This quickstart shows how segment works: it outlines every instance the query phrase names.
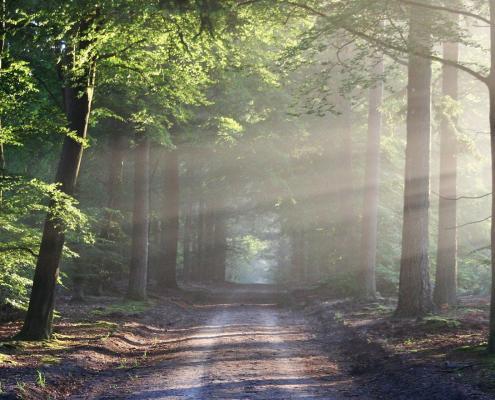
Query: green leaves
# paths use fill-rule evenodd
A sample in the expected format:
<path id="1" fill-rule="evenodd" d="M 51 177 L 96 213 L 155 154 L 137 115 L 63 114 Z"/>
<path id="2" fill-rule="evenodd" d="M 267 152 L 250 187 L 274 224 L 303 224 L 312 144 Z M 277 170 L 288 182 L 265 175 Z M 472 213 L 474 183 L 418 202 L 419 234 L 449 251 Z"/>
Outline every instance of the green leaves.
<path id="1" fill-rule="evenodd" d="M 14 176 L 7 176 L 0 179 L 0 191 L 1 195 L 0 206 L 0 304 L 8 303 L 16 307 L 22 308 L 26 306 L 29 285 L 36 259 L 41 237 L 41 227 L 47 212 L 53 217 L 64 231 L 77 235 L 80 241 L 90 242 L 93 238 L 89 229 L 87 216 L 77 208 L 78 203 L 75 199 L 61 192 L 55 184 L 48 184 L 36 179 L 25 179 Z M 71 254 L 70 250 L 66 248 L 66 255 Z"/>

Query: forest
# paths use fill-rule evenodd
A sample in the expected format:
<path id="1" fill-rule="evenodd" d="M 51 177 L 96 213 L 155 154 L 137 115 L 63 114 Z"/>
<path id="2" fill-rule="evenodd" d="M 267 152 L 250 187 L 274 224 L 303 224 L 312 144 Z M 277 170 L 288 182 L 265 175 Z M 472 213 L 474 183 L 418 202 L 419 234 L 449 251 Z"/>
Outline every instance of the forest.
<path id="1" fill-rule="evenodd" d="M 417 399 L 422 400 L 495 399 L 495 199 L 492 193 L 495 182 L 495 0 L 0 0 L 0 399 Z"/>

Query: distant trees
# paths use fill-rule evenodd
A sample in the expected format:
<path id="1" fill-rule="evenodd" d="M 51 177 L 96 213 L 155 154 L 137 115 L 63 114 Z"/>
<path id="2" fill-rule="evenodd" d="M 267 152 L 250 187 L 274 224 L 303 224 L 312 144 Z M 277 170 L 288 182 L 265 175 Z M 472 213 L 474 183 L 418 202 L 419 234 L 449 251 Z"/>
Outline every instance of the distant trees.
<path id="1" fill-rule="evenodd" d="M 56 284 L 62 255 L 72 253 L 66 231 L 76 229 L 84 218 L 78 211 L 73 196 L 89 188 L 76 188 L 84 147 L 108 142 L 112 146 L 106 161 L 88 160 L 88 182 L 101 189 L 81 203 L 99 224 L 96 247 L 116 236 L 117 214 L 125 218 L 119 233 L 131 240 L 128 297 L 145 300 L 150 279 L 156 278 L 163 290 L 177 287 L 179 280 L 223 282 L 233 262 L 255 262 L 245 254 L 271 254 L 263 248 L 266 242 L 239 228 L 239 216 L 267 213 L 264 228 L 256 227 L 257 218 L 251 218 L 252 229 L 269 237 L 278 235 L 279 280 L 324 283 L 331 291 L 343 287 L 356 296 L 372 298 L 377 294 L 377 271 L 390 292 L 397 290 L 397 255 L 401 253 L 397 315 L 418 318 L 433 310 L 432 297 L 437 306 L 456 305 L 456 231 L 457 163 L 456 116 L 452 109 L 458 97 L 459 70 L 487 85 L 490 97 L 490 121 L 493 157 L 495 150 L 495 0 L 481 4 L 406 1 L 288 2 L 245 2 L 197 1 L 165 2 L 101 1 L 70 6 L 63 2 L 22 2 L 25 12 L 13 11 L 11 1 L 0 2 L 0 192 L 1 222 L 0 268 L 7 272 L 12 265 L 31 265 L 37 260 L 30 303 L 21 337 L 35 339 L 50 337 Z M 436 279 L 433 297 L 430 285 L 429 262 L 431 63 L 442 63 L 444 112 L 441 117 L 439 226 Z M 384 200 L 379 202 L 380 177 L 390 172 L 390 164 L 402 165 L 402 143 L 392 149 L 392 135 L 402 141 L 401 130 L 383 137 L 382 110 L 389 106 L 387 118 L 402 119 L 406 108 L 406 145 L 403 212 L 397 212 Z M 469 31 L 461 28 L 465 17 L 491 26 L 491 69 L 462 61 L 458 49 L 472 45 Z M 407 64 L 407 105 L 384 99 L 384 79 L 395 90 L 384 66 L 398 66 L 401 87 L 403 64 Z M 378 236 L 379 218 L 388 211 L 396 246 L 386 260 L 376 249 L 384 245 Z M 27 178 L 51 175 L 61 136 L 43 137 L 39 131 L 65 133 L 55 180 L 58 188 Z M 123 162 L 128 134 L 137 132 L 128 165 L 135 170 L 125 181 Z M 36 223 L 24 216 L 49 209 L 41 241 L 35 232 Z M 13 146 L 26 143 L 43 155 L 43 165 Z M 495 352 L 495 284 L 489 347 Z M 134 188 L 132 207 L 122 199 L 130 186 Z M 278 27 L 262 25 L 270 10 Z M 362 222 L 358 217 L 357 194 L 363 195 Z M 25 159 L 8 158 L 8 151 L 18 151 Z M 357 226 L 362 227 L 361 247 L 357 248 Z M 387 164 L 385 171 L 380 169 L 380 153 Z M 21 192 L 37 198 L 20 201 Z M 395 185 L 396 198 L 402 195 L 402 187 Z M 148 271 L 150 254 L 156 269 Z M 490 19 L 484 16 L 488 4 L 491 8 Z M 53 198 L 49 207 L 43 203 L 47 196 Z M 375 71 L 368 71 L 370 62 L 376 63 Z M 212 35 L 216 25 L 222 26 L 217 35 Z M 443 44 L 443 56 L 434 44 Z M 356 191 L 363 179 L 364 192 Z M 402 236 L 397 233 L 403 216 Z M 30 27 L 32 7 L 36 18 Z M 42 106 L 31 100 L 35 93 Z M 298 17 L 300 24 L 286 23 Z M 88 128 L 95 134 L 88 141 Z M 150 154 L 150 142 L 157 151 Z"/>

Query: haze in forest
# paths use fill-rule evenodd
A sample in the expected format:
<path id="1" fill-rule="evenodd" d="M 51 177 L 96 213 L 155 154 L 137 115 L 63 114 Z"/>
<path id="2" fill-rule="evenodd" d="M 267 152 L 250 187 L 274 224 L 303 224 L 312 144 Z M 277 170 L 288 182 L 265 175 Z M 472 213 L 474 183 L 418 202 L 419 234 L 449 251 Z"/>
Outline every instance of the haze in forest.
<path id="1" fill-rule="evenodd" d="M 0 333 L 1 393 L 58 398 L 116 396 L 107 377 L 84 378 L 80 358 L 56 354 L 58 368 L 36 357 L 64 336 L 79 351 L 93 340 L 99 346 L 86 369 L 104 371 L 128 368 L 127 360 L 134 360 L 140 378 L 129 384 L 129 398 L 154 398 L 140 391 L 156 388 L 156 399 L 174 395 L 192 398 L 236 398 L 248 393 L 249 398 L 340 398 L 340 387 L 323 384 L 333 362 L 358 398 L 377 398 L 386 391 L 385 375 L 400 395 L 405 380 L 421 380 L 405 367 L 391 377 L 397 366 L 383 354 L 414 357 L 429 368 L 441 359 L 438 371 L 421 375 L 439 399 L 493 394 L 488 362 L 495 352 L 495 230 L 492 219 L 495 154 L 495 0 L 146 0 L 0 0 Z M 230 383 L 248 379 L 240 372 L 252 373 L 257 393 L 215 385 L 216 373 Z M 180 364 L 179 358 L 162 359 L 173 340 L 192 343 L 176 351 L 201 369 Z M 260 349 L 260 368 L 244 343 L 223 335 L 251 335 Z M 379 358 L 384 366 L 383 379 L 371 376 L 369 359 Z M 66 382 L 68 365 L 79 371 L 65 393 L 52 382 Z M 121 343 L 111 342 L 119 335 L 147 355 L 139 358 Z M 226 366 L 231 351 L 243 355 L 234 369 Z M 300 378 L 292 393 L 280 381 Z M 413 384 L 403 398 L 422 399 Z M 360 338 L 355 355 L 348 337 Z M 446 378 L 449 372 L 459 372 L 455 385 Z M 261 389 L 263 379 L 274 382 L 272 389 Z M 291 334 L 301 336 L 301 344 L 290 342 Z M 266 356 L 279 350 L 279 362 Z M 314 353 L 322 360 L 304 363 Z M 468 351 L 466 360 L 455 351 Z M 110 379 L 124 381 L 117 372 Z M 333 331 L 337 342 L 328 345 Z M 23 342 L 36 343 L 30 351 Z M 211 351 L 219 345 L 226 353 Z M 267 376 L 280 368 L 280 376 Z"/>

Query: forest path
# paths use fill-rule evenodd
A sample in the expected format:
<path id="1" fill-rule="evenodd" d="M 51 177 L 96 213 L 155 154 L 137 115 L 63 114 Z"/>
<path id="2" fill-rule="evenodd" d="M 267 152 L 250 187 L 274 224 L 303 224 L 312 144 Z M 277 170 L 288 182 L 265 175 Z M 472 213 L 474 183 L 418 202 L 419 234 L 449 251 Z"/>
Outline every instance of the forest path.
<path id="1" fill-rule="evenodd" d="M 263 399 L 335 399 L 348 398 L 353 386 L 351 378 L 339 369 L 338 364 L 328 358 L 304 317 L 296 312 L 281 308 L 274 304 L 266 304 L 267 295 L 253 293 L 249 299 L 245 292 L 233 290 L 221 304 L 204 305 L 196 327 L 183 329 L 177 347 L 164 351 L 166 359 L 155 366 L 136 370 L 134 376 L 125 383 L 111 385 L 115 388 L 125 386 L 120 395 L 117 390 L 96 398 L 103 399 Z M 247 304 L 245 300 L 254 300 Z"/>

